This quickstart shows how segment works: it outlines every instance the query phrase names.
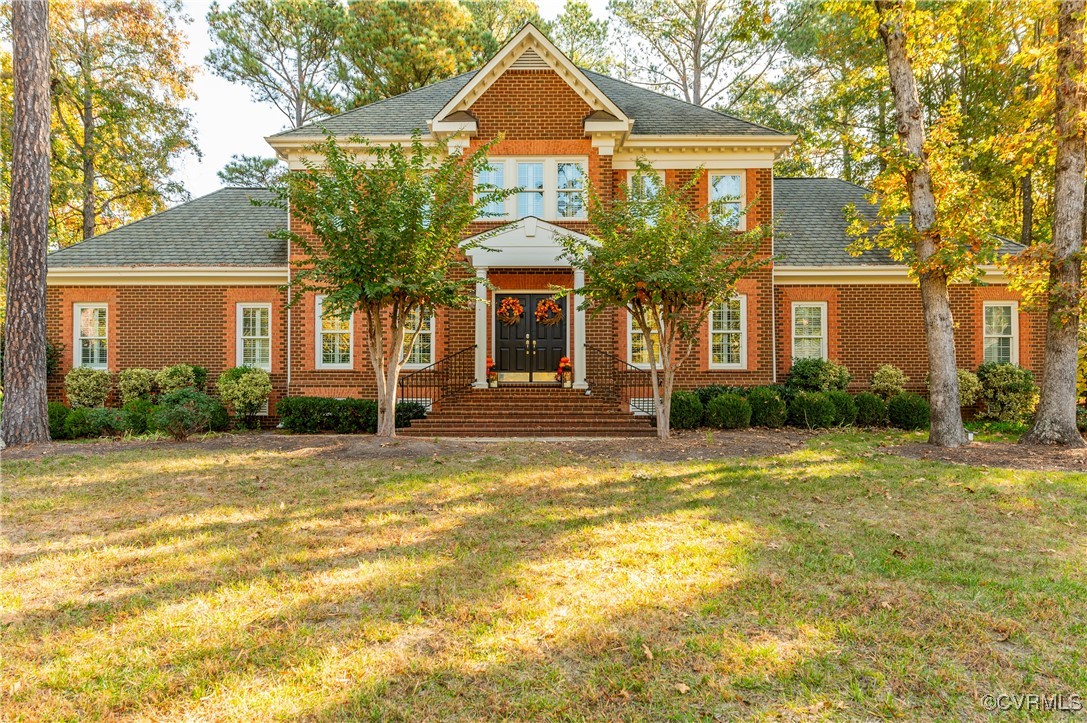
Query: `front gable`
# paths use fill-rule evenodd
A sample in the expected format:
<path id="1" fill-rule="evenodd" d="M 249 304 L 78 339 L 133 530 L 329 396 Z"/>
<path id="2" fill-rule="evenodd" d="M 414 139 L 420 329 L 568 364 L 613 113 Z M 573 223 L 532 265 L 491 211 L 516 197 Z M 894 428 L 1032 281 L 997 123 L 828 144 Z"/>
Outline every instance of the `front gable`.
<path id="1" fill-rule="evenodd" d="M 471 249 L 466 253 L 474 267 L 524 267 L 528 268 L 569 267 L 570 262 L 562 257 L 564 249 L 559 240 L 564 237 L 571 237 L 585 241 L 590 240 L 584 235 L 534 217 L 528 216 L 486 232 L 481 245 Z M 478 235 L 464 240 L 469 241 L 476 239 Z"/>

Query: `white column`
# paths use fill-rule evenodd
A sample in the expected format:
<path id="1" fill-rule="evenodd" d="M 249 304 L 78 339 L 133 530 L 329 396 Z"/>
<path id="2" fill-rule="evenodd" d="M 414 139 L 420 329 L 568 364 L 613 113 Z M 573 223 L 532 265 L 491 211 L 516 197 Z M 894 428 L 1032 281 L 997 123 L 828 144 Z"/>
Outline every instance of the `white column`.
<path id="1" fill-rule="evenodd" d="M 583 296 L 575 293 L 574 298 L 574 341 L 576 362 L 574 366 L 574 382 L 573 387 L 577 389 L 587 389 L 588 385 L 586 381 L 586 314 L 582 306 Z M 574 269 L 574 283 L 575 289 L 583 288 L 585 281 L 584 270 Z"/>
<path id="2" fill-rule="evenodd" d="M 488 306 L 486 302 L 488 288 L 484 282 L 487 277 L 487 267 L 476 267 L 477 282 L 475 292 L 476 296 L 475 315 L 475 381 L 473 385 L 476 388 L 487 388 L 486 372 L 486 361 L 489 350 L 487 334 Z"/>

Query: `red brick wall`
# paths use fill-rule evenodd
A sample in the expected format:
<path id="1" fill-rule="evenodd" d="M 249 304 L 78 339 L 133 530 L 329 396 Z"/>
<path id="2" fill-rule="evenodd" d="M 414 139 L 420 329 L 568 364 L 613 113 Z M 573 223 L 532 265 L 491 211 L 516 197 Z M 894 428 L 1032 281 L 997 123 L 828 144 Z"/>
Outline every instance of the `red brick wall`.
<path id="1" fill-rule="evenodd" d="M 593 110 L 566 82 L 550 69 L 536 70 L 507 70 L 467 109 L 476 119 L 480 138 L 491 138 L 501 133 L 508 140 L 549 140 L 566 141 L 585 137 L 583 121 Z"/>

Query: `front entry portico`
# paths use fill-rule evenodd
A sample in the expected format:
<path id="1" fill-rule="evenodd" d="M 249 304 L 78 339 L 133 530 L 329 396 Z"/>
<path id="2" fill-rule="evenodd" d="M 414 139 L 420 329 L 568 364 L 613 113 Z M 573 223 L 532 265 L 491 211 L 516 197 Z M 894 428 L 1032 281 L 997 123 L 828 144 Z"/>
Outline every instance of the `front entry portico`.
<path id="1" fill-rule="evenodd" d="M 492 355 L 500 374 L 531 375 L 531 381 L 553 381 L 561 357 L 568 356 L 574 368 L 574 388 L 586 389 L 585 350 L 585 311 L 579 308 L 582 300 L 580 295 L 558 298 L 545 286 L 532 291 L 520 291 L 524 286 L 496 290 L 492 293 L 487 283 L 490 273 L 497 277 L 503 273 L 527 269 L 549 269 L 570 271 L 570 263 L 562 257 L 563 249 L 558 239 L 564 236 L 587 240 L 583 235 L 533 217 L 525 217 L 490 231 L 482 241 L 483 245 L 469 250 L 467 255 L 476 271 L 475 346 L 475 388 L 487 388 L 487 358 Z M 504 324 L 496 318 L 497 307 L 506 296 L 517 296 L 524 310 L 524 316 L 515 324 Z M 542 299 L 554 299 L 561 309 L 563 321 L 552 325 L 537 323 L 534 312 Z M 571 276 L 575 289 L 584 284 L 584 273 L 574 268 Z"/>

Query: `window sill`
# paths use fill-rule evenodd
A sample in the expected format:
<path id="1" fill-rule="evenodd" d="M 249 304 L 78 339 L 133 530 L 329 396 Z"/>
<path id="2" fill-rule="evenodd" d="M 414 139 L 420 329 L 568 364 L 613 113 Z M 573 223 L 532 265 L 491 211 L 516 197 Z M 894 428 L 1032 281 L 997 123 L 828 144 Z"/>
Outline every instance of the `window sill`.
<path id="1" fill-rule="evenodd" d="M 745 365 L 733 365 L 713 364 L 708 365 L 708 371 L 748 371 L 748 367 Z"/>
<path id="2" fill-rule="evenodd" d="M 353 364 L 319 364 L 321 365 L 315 365 L 315 371 L 334 371 L 353 370 L 354 368 Z"/>

